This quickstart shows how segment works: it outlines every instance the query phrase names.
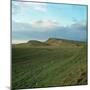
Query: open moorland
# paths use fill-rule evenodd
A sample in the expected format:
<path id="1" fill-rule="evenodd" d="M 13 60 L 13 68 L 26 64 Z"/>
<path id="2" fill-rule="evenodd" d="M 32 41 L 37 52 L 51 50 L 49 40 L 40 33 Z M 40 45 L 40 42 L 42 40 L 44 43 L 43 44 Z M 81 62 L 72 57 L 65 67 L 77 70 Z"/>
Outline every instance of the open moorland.
<path id="1" fill-rule="evenodd" d="M 80 85 L 86 85 L 87 83 L 87 44 L 88 43 L 84 42 L 69 40 L 59 39 L 53 38 L 51 38 L 44 42 L 37 41 L 35 40 L 31 40 L 26 43 L 17 44 L 13 44 L 12 47 L 12 88 L 15 89 L 32 88 L 43 87 L 60 86 Z"/>

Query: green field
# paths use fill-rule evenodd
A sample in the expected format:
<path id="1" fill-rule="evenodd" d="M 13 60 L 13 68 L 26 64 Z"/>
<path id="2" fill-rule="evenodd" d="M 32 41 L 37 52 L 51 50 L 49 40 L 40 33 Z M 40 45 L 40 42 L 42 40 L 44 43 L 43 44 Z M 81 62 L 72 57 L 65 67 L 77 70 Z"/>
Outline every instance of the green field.
<path id="1" fill-rule="evenodd" d="M 15 89 L 32 88 L 43 87 L 60 86 L 65 86 L 70 85 L 68 86 L 75 85 L 86 85 L 87 83 L 87 46 L 85 42 L 83 44 L 82 42 L 66 41 L 68 40 L 64 41 L 62 39 L 62 43 L 61 40 L 58 45 L 58 43 L 51 40 L 51 41 L 49 40 L 47 44 L 45 41 L 46 45 L 40 44 L 41 46 L 35 44 L 31 45 L 31 41 L 29 45 L 29 43 L 18 44 L 12 47 L 12 88 Z M 54 43 L 53 45 L 51 44 Z"/>

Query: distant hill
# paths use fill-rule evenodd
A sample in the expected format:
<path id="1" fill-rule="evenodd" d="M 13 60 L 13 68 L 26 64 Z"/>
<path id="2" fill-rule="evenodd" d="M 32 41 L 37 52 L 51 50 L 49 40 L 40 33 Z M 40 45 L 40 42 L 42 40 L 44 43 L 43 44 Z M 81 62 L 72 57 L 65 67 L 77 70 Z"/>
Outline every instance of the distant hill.
<path id="1" fill-rule="evenodd" d="M 47 46 L 47 43 L 38 41 L 36 40 L 31 40 L 26 43 L 32 46 Z"/>
<path id="2" fill-rule="evenodd" d="M 45 42 L 63 42 L 61 41 L 66 42 L 70 42 L 77 43 L 81 43 L 79 42 L 84 43 L 82 41 L 78 41 L 66 39 L 53 38 L 50 38 Z"/>
<path id="3" fill-rule="evenodd" d="M 76 46 L 74 47 L 79 46 L 83 46 L 81 45 L 86 43 L 78 41 L 70 40 L 63 39 L 55 38 L 49 38 L 49 39 L 43 42 L 35 40 L 30 40 L 26 43 L 22 43 L 18 44 L 14 45 L 16 44 L 11 45 L 14 47 L 31 47 L 29 46 L 34 47 L 52 47 L 52 46 L 56 47 L 60 46 L 61 47 L 66 47 L 67 46 L 69 47 Z"/>
<path id="4" fill-rule="evenodd" d="M 61 45 L 65 46 L 63 45 L 75 46 L 75 45 L 78 46 L 82 44 L 83 44 L 83 42 L 71 40 L 62 39 L 56 38 L 50 38 L 45 42 L 49 45 L 58 46 L 63 46 Z"/>
<path id="5" fill-rule="evenodd" d="M 49 38 L 46 42 L 47 44 L 52 45 L 58 46 L 59 45 L 64 42 L 62 41 L 64 40 L 53 38 Z"/>

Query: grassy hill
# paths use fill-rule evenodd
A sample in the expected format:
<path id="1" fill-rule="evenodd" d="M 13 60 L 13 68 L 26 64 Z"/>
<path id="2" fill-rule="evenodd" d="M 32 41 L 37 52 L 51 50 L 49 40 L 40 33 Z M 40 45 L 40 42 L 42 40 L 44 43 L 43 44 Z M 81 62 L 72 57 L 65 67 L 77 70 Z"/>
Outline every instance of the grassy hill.
<path id="1" fill-rule="evenodd" d="M 73 85 L 86 85 L 87 83 L 87 46 L 85 42 L 81 42 L 75 41 L 59 39 L 51 38 L 44 42 L 34 41 L 30 41 L 26 43 L 20 44 L 18 44 L 13 47 L 12 48 L 12 88 L 15 89 L 31 88 L 42 87 L 60 86 Z"/>
<path id="2" fill-rule="evenodd" d="M 31 40 L 26 43 L 29 44 L 31 46 L 47 46 L 47 44 L 46 43 L 34 40 Z"/>
<path id="3" fill-rule="evenodd" d="M 28 47 L 59 47 L 57 46 L 63 47 L 68 46 L 66 47 L 70 46 L 68 47 L 77 46 L 81 46 L 86 43 L 83 42 L 71 40 L 68 40 L 55 38 L 49 38 L 49 39 L 43 42 L 35 40 L 31 40 L 26 43 L 15 44 L 17 45 L 13 44 L 12 46 L 22 48 L 23 47 L 27 48 Z"/>
<path id="4" fill-rule="evenodd" d="M 83 42 L 71 40 L 62 39 L 54 38 L 50 38 L 45 42 L 49 45 L 54 46 L 62 46 L 60 47 L 64 46 L 68 46 L 66 45 L 71 46 L 80 46 L 85 43 Z"/>

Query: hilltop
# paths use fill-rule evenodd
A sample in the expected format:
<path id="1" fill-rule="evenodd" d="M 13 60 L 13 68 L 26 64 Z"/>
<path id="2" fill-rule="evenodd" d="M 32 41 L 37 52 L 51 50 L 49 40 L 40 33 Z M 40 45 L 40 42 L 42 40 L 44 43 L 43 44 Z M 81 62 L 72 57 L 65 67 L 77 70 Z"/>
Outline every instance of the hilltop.
<path id="1" fill-rule="evenodd" d="M 53 38 L 49 38 L 46 42 L 47 44 L 52 45 L 59 46 L 64 45 L 62 46 L 66 45 L 75 46 L 79 46 L 85 42 L 71 40 L 65 39 Z"/>
<path id="2" fill-rule="evenodd" d="M 47 46 L 48 44 L 44 42 L 42 42 L 35 40 L 31 40 L 26 43 L 29 44 L 31 46 Z"/>

